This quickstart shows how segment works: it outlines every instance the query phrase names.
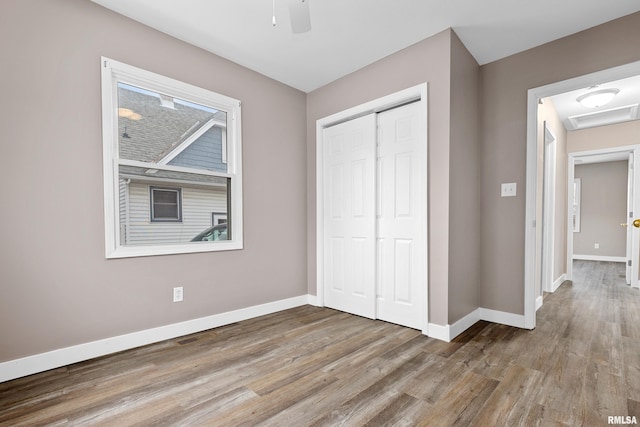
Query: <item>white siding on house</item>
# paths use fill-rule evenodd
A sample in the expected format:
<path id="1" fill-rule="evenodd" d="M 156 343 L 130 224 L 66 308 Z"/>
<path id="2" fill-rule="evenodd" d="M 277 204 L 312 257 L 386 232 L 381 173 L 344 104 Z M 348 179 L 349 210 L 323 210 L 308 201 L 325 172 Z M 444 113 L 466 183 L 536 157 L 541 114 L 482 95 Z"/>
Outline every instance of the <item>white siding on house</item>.
<path id="1" fill-rule="evenodd" d="M 227 213 L 227 192 L 225 187 L 206 188 L 202 187 L 183 187 L 175 185 L 164 185 L 153 184 L 152 186 L 158 188 L 182 188 L 182 222 L 150 222 L 150 184 L 131 182 L 129 186 L 129 228 L 127 232 L 128 241 L 121 241 L 127 245 L 137 245 L 167 243 L 178 243 L 187 242 L 204 230 L 212 225 L 212 213 Z"/>
<path id="2" fill-rule="evenodd" d="M 126 203 L 127 199 L 128 185 L 125 179 L 119 178 L 119 201 L 120 235 L 120 242 L 126 242 L 126 231 L 127 207 Z"/>

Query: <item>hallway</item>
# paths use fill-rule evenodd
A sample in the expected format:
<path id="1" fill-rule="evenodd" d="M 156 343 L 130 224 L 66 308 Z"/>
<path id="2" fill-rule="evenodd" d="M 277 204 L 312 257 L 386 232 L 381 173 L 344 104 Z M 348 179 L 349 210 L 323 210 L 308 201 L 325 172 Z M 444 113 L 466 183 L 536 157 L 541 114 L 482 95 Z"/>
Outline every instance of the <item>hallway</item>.
<path id="1" fill-rule="evenodd" d="M 545 295 L 544 305 L 538 312 L 538 327 L 535 333 L 546 337 L 545 349 L 538 348 L 539 358 L 538 362 L 544 364 L 548 373 L 541 385 L 538 399 L 545 407 L 545 418 L 554 418 L 574 425 L 583 420 L 589 425 L 599 425 L 595 416 L 640 415 L 640 292 L 625 285 L 625 267 L 623 263 L 584 261 L 574 261 L 574 282 L 565 282 L 553 295 Z"/>

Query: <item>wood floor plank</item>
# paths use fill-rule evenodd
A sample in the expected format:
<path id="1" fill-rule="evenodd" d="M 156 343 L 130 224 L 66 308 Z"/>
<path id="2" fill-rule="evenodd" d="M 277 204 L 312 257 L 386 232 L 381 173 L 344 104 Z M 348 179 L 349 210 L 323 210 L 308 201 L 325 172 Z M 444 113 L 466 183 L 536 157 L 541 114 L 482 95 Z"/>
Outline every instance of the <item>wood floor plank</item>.
<path id="1" fill-rule="evenodd" d="M 366 423 L 363 427 L 395 426 L 397 427 L 404 426 L 414 426 L 423 417 L 422 413 L 427 409 L 423 401 L 403 393 L 399 395 L 396 399 L 390 401 L 388 405 Z"/>
<path id="2" fill-rule="evenodd" d="M 611 374 L 608 366 L 600 364 L 596 361 L 590 361 L 587 370 L 582 390 L 580 391 L 584 398 L 582 411 L 583 415 L 582 423 L 586 425 L 594 425 L 605 424 L 608 416 L 617 415 L 627 415 L 628 405 L 624 379 L 616 375 Z"/>
<path id="3" fill-rule="evenodd" d="M 355 351 L 337 359 L 333 362 L 326 365 L 322 368 L 324 372 L 329 372 L 338 377 L 350 376 L 354 370 L 361 369 L 364 364 L 373 359 L 385 354 L 389 355 L 391 350 L 413 339 L 420 334 L 420 332 L 409 328 L 405 328 L 383 322 L 381 322 L 385 328 L 380 331 L 381 335 L 378 339 L 366 345 L 361 346 Z"/>
<path id="4" fill-rule="evenodd" d="M 457 426 L 486 425 L 484 424 L 476 424 L 475 418 L 499 384 L 499 382 L 470 371 L 467 371 L 458 377 L 453 381 L 434 406 L 434 410 L 430 413 L 417 424 L 420 426 Z"/>
<path id="5" fill-rule="evenodd" d="M 358 348 L 365 346 L 377 340 L 377 335 L 362 334 L 360 325 L 349 327 L 343 327 L 329 338 L 326 343 L 316 340 L 311 340 L 313 346 L 305 349 L 296 348 L 296 353 L 286 359 L 287 363 L 279 369 L 266 373 L 257 380 L 247 386 L 260 395 L 269 393 L 290 382 L 306 375 L 315 370 L 325 368 L 327 364 L 354 352 Z M 373 327 L 373 332 L 377 331 Z"/>
<path id="6" fill-rule="evenodd" d="M 628 398 L 636 401 L 640 401 L 640 340 L 624 337 L 622 338 L 623 348 L 623 374 L 627 386 L 626 391 Z"/>
<path id="7" fill-rule="evenodd" d="M 640 419 L 640 402 L 636 400 L 631 399 L 627 399 L 627 413 L 623 415 L 628 415 L 632 416 L 635 415 L 637 419 Z"/>
<path id="8" fill-rule="evenodd" d="M 377 384 L 407 361 L 405 358 L 385 361 L 376 357 L 357 367 L 340 372 L 339 380 L 314 395 L 300 400 L 294 405 L 266 421 L 263 425 L 272 427 L 289 426 L 302 426 L 307 425 L 313 420 L 320 417 L 320 414 L 327 414 L 369 389 Z M 418 350 L 415 355 L 422 354 Z M 332 374 L 336 372 L 331 370 Z"/>
<path id="9" fill-rule="evenodd" d="M 264 396 L 259 396 L 233 408 L 231 411 L 222 411 L 212 414 L 210 419 L 205 421 L 205 425 L 236 426 L 241 426 L 252 427 L 283 411 L 305 397 L 312 396 L 318 393 L 323 389 L 336 380 L 336 379 L 321 371 L 317 371 L 296 379 L 275 392 Z"/>
<path id="10" fill-rule="evenodd" d="M 395 369 L 375 383 L 357 395 L 342 404 L 320 418 L 313 421 L 310 426 L 333 426 L 341 424 L 356 425 L 362 425 L 367 423 L 378 414 L 386 407 L 389 400 L 395 400 L 400 393 L 400 389 L 402 385 L 410 380 L 414 371 L 419 368 L 429 355 L 420 351 L 417 355 L 403 363 Z"/>
<path id="11" fill-rule="evenodd" d="M 509 425 L 526 425 L 526 420 L 530 419 L 531 413 L 538 413 L 540 407 L 535 400 L 536 395 L 545 375 L 541 372 L 513 365 L 506 368 L 506 373 L 482 408 L 473 419 L 473 424 L 486 426 Z"/>
<path id="12" fill-rule="evenodd" d="M 452 378 L 464 373 L 466 371 L 465 366 L 459 364 L 455 361 L 443 357 L 437 354 L 428 354 L 424 364 L 407 385 L 403 389 L 404 392 L 423 401 L 433 404 L 437 402 L 450 385 Z"/>
<path id="13" fill-rule="evenodd" d="M 128 414 L 128 417 L 122 416 L 117 417 L 115 421 L 120 425 L 161 426 L 203 426 L 208 424 L 214 424 L 219 415 L 224 411 L 230 411 L 240 406 L 257 397 L 255 393 L 242 386 L 222 394 L 212 393 L 204 399 L 199 399 L 197 404 L 191 403 L 183 405 L 176 409 L 173 405 L 166 405 L 152 416 L 146 415 L 141 418 L 139 412 Z"/>

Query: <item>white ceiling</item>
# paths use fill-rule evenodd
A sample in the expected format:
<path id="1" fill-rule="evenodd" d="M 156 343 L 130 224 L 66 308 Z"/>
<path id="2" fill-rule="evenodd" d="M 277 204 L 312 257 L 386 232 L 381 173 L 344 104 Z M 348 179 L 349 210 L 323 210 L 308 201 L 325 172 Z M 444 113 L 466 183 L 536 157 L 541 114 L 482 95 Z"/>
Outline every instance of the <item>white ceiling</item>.
<path id="1" fill-rule="evenodd" d="M 550 97 L 558 115 L 567 130 L 573 130 L 638 119 L 640 99 L 640 75 L 600 84 L 596 87 L 579 89 Z M 597 90 L 614 88 L 621 90 L 610 103 L 598 108 L 587 108 L 577 102 L 577 98 L 586 93 Z M 568 118 L 576 116 L 581 126 L 573 128 Z"/>
<path id="2" fill-rule="evenodd" d="M 325 0 L 308 0 L 312 26 L 311 32 L 292 35 L 288 13 L 287 0 L 276 0 L 277 25 L 272 27 L 272 0 L 91 0 L 114 11 L 303 91 L 309 92 L 347 74 L 450 27 L 455 31 L 480 65 L 484 64 L 640 10 L 640 0 L 593 1 L 575 0 Z"/>

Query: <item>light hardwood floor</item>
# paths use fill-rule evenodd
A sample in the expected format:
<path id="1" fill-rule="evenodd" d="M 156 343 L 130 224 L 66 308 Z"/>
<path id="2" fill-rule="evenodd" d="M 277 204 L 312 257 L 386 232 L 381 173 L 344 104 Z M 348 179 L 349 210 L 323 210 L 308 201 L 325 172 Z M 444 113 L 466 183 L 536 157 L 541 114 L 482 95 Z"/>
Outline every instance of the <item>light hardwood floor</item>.
<path id="1" fill-rule="evenodd" d="M 304 426 L 389 426 L 393 425 L 528 426 L 596 426 L 607 425 L 607 416 L 634 415 L 640 418 L 640 292 L 624 285 L 624 264 L 576 261 L 574 283 L 566 282 L 552 295 L 547 295 L 533 331 L 480 322 L 449 344 L 423 336 L 417 331 L 328 309 L 306 306 L 61 368 L 0 384 L 0 425 L 71 425 Z"/>

